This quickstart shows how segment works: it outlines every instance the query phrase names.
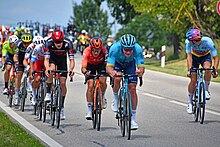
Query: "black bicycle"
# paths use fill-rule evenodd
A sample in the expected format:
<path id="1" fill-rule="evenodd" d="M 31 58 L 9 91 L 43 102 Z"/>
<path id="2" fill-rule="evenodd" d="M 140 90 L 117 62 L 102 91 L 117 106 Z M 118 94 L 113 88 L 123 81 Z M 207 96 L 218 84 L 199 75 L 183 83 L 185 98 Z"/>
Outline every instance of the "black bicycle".
<path id="1" fill-rule="evenodd" d="M 25 71 L 22 79 L 21 86 L 21 96 L 20 94 L 21 100 L 21 104 L 20 109 L 23 113 L 24 112 L 25 102 L 26 97 L 27 99 L 27 85 L 28 71 Z"/>
<path id="2" fill-rule="evenodd" d="M 42 114 L 43 116 L 42 112 L 44 111 L 44 114 L 43 121 L 45 121 L 46 116 L 45 112 L 46 114 L 46 110 L 42 108 L 44 108 L 44 100 L 46 93 L 46 80 L 45 71 L 43 70 L 39 71 L 33 71 L 33 73 L 32 74 L 34 78 L 35 73 L 40 73 L 41 75 L 40 84 L 38 88 L 37 87 L 36 96 L 36 104 L 34 106 L 34 114 L 38 116 L 39 116 L 39 120 L 42 120 Z"/>
<path id="3" fill-rule="evenodd" d="M 68 71 L 62 70 L 50 70 L 47 72 L 52 73 L 53 73 L 54 76 L 53 77 L 54 80 L 52 89 L 51 100 L 50 112 L 52 119 L 52 125 L 53 127 L 56 119 L 56 125 L 58 129 L 60 125 L 60 115 L 62 107 L 63 98 L 62 95 L 62 88 L 60 84 L 60 78 L 62 73 L 68 73 Z M 72 83 L 72 78 L 70 80 Z"/>

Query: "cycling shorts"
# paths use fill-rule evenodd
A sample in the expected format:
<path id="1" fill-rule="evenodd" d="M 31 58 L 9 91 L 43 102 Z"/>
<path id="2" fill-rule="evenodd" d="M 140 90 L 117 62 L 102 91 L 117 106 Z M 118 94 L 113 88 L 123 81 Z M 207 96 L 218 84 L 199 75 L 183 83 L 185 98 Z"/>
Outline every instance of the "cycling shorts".
<path id="1" fill-rule="evenodd" d="M 106 64 L 102 63 L 96 65 L 92 64 L 87 64 L 87 68 L 86 69 L 92 72 L 90 74 L 96 75 L 97 74 L 102 74 L 106 73 Z M 89 77 L 86 79 L 93 79 L 93 77 Z"/>
<path id="2" fill-rule="evenodd" d="M 15 55 L 8 53 L 6 55 L 6 60 L 5 64 L 8 65 L 6 64 L 10 65 L 14 64 L 13 57 Z"/>
<path id="3" fill-rule="evenodd" d="M 57 66 L 57 70 L 63 70 L 67 71 L 67 57 L 65 56 L 59 56 L 53 55 L 55 56 L 50 56 L 49 63 L 51 64 L 55 64 Z M 62 72 L 61 77 L 66 77 L 67 79 L 67 73 L 63 73 Z"/>
<path id="4" fill-rule="evenodd" d="M 203 67 L 204 62 L 208 61 L 208 62 L 212 63 L 211 54 L 210 53 L 206 55 L 201 57 L 198 57 L 194 55 L 192 55 L 192 66 L 195 68 L 199 68 L 199 64 L 200 65 Z M 194 70 L 190 71 L 193 72 L 197 72 Z"/>
<path id="5" fill-rule="evenodd" d="M 34 64 L 34 70 L 39 71 L 40 71 L 44 70 L 45 72 L 45 70 L 44 61 L 42 60 L 36 60 Z M 35 73 L 35 76 L 41 76 L 41 73 Z"/>
<path id="6" fill-rule="evenodd" d="M 123 70 L 124 72 L 124 74 L 136 74 L 136 63 L 135 58 L 134 60 L 127 63 L 122 64 L 122 63 L 116 61 L 114 66 L 114 70 L 116 70 L 118 72 Z M 137 77 L 129 77 L 128 82 L 129 83 L 133 83 L 137 84 Z"/>

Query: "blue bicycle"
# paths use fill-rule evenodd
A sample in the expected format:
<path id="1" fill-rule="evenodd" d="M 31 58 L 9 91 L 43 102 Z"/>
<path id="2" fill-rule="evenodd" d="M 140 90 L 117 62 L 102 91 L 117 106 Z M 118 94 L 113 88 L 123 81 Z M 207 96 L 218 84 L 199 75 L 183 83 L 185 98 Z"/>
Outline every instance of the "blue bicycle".
<path id="1" fill-rule="evenodd" d="M 137 75 L 135 74 L 121 74 L 123 75 L 118 75 L 115 77 L 122 77 L 122 83 L 119 94 L 119 102 L 118 111 L 116 115 L 116 119 L 118 119 L 118 125 L 119 125 L 121 129 L 121 133 L 123 137 L 124 137 L 127 131 L 128 140 L 130 140 L 131 132 L 131 115 L 132 105 L 130 93 L 128 87 L 128 81 L 129 77 L 137 77 Z M 140 78 L 140 84 L 138 85 L 142 86 L 143 82 L 142 81 L 142 77 L 138 77 Z"/>
<path id="2" fill-rule="evenodd" d="M 203 124 L 205 115 L 206 96 L 205 93 L 205 85 L 203 77 L 203 71 L 208 70 L 216 71 L 215 70 L 214 68 L 192 68 L 191 71 L 193 70 L 197 72 L 197 83 L 196 88 L 194 93 L 193 102 L 192 101 L 193 105 L 193 111 L 195 122 L 200 122 L 200 124 Z"/>

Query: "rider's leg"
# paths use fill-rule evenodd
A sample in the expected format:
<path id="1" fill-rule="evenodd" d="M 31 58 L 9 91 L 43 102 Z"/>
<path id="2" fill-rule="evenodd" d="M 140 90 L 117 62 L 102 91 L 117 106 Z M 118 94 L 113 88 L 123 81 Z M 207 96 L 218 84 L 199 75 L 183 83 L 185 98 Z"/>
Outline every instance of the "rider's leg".
<path id="1" fill-rule="evenodd" d="M 211 71 L 210 70 L 206 70 L 204 76 L 205 83 L 206 87 L 206 91 L 209 91 L 209 87 L 211 78 Z M 207 61 L 205 63 L 204 61 L 203 67 L 206 68 L 210 68 L 211 66 L 211 62 Z"/>

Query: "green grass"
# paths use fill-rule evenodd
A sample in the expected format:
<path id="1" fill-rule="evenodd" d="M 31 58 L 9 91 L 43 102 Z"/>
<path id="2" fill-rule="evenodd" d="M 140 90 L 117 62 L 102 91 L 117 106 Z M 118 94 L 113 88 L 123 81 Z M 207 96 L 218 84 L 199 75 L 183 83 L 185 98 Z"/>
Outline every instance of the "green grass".
<path id="1" fill-rule="evenodd" d="M 164 68 L 162 68 L 160 64 L 160 60 L 150 59 L 146 59 L 145 64 L 145 68 L 149 70 L 159 71 L 162 72 L 175 75 L 186 77 L 187 71 L 187 64 L 186 60 L 175 60 L 167 62 L 166 63 Z M 212 78 L 212 81 L 219 82 L 220 82 L 220 78 L 219 77 L 217 78 Z M 218 73 L 220 73 L 220 70 L 218 70 Z"/>
<path id="2" fill-rule="evenodd" d="M 40 141 L 36 139 L 32 136 L 30 135 L 23 129 L 17 124 L 13 123 L 8 117 L 7 115 L 2 112 L 0 112 L 0 147 L 44 147 L 44 145 L 40 143 Z"/>

